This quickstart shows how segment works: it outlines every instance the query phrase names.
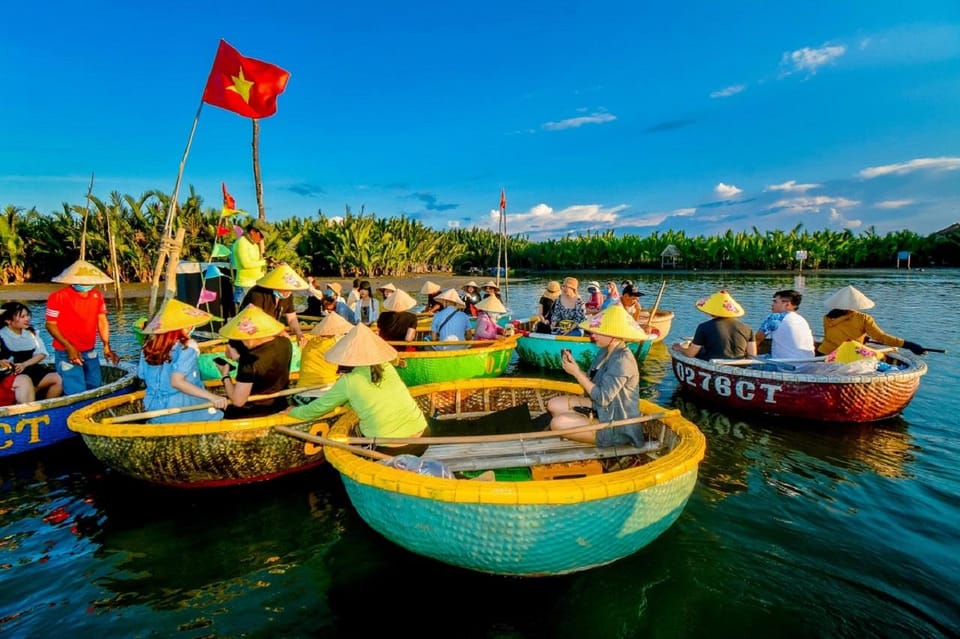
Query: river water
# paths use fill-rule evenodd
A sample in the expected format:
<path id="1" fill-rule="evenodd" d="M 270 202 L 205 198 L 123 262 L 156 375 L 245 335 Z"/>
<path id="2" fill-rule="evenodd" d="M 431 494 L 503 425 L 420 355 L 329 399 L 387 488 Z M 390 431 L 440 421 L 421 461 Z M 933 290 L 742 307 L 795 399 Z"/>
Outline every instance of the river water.
<path id="1" fill-rule="evenodd" d="M 609 566 L 565 577 L 533 579 L 502 578 L 471 573 L 407 553 L 370 530 L 353 511 L 336 472 L 329 467 L 255 486 L 197 492 L 162 489 L 124 478 L 101 466 L 79 440 L 0 462 L 0 637 L 39 637 L 61 632 L 78 637 L 352 637 L 388 632 L 393 636 L 554 637 L 931 637 L 960 635 L 960 419 L 960 340 L 951 314 L 960 306 L 960 270 L 805 273 L 801 311 L 818 335 L 824 300 L 841 286 L 852 282 L 878 304 L 871 312 L 886 331 L 949 352 L 925 356 L 930 369 L 912 403 L 899 418 L 869 425 L 781 424 L 774 418 L 738 416 L 692 402 L 678 390 L 665 344 L 655 344 L 642 368 L 645 395 L 664 405 L 679 407 L 707 435 L 708 449 L 694 493 L 677 523 L 645 549 Z M 690 335 L 705 316 L 694 309 L 694 300 L 725 286 L 747 310 L 745 320 L 755 328 L 767 313 L 773 291 L 795 286 L 793 274 L 668 273 L 661 307 L 677 312 L 670 339 Z M 128 321 L 144 313 L 145 301 L 134 300 L 113 317 L 115 348 L 129 360 L 137 354 Z M 511 283 L 509 304 L 517 317 L 530 314 L 548 278 Z M 652 306 L 662 274 L 584 273 L 580 281 L 633 278 L 645 292 L 644 306 Z M 43 304 L 33 304 L 35 324 L 42 324 Z M 538 375 L 512 366 L 512 375 Z"/>

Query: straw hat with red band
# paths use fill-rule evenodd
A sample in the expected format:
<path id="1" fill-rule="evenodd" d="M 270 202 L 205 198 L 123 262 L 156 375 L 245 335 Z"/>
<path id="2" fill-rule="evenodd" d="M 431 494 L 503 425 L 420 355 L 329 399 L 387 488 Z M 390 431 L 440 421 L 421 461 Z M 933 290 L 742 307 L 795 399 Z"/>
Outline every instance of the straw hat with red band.
<path id="1" fill-rule="evenodd" d="M 458 306 L 465 306 L 464 301 L 460 298 L 455 289 L 451 288 L 441 294 L 437 295 L 434 299 L 436 301 L 444 301 L 452 303 Z"/>
<path id="2" fill-rule="evenodd" d="M 324 354 L 326 360 L 337 365 L 349 367 L 364 366 L 370 366 L 394 361 L 399 357 L 396 350 L 372 331 L 365 324 L 358 324 L 349 331 L 340 341 Z"/>
<path id="3" fill-rule="evenodd" d="M 421 294 L 430 295 L 438 293 L 442 290 L 439 285 L 431 281 L 426 281 L 423 285 L 419 291 Z"/>
<path id="4" fill-rule="evenodd" d="M 883 358 L 880 353 L 870 348 L 855 340 L 847 340 L 825 357 L 825 362 L 850 363 L 867 359 L 872 359 L 878 361 Z"/>
<path id="5" fill-rule="evenodd" d="M 336 336 L 343 335 L 350 331 L 354 325 L 349 322 L 337 313 L 329 313 L 326 317 L 311 330 L 310 334 L 316 336 Z"/>
<path id="6" fill-rule="evenodd" d="M 419 304 L 408 294 L 402 290 L 396 290 L 382 303 L 382 308 L 388 311 L 397 312 L 403 312 L 408 311 Z"/>
<path id="7" fill-rule="evenodd" d="M 647 341 L 655 338 L 649 335 L 639 326 L 622 306 L 618 304 L 613 304 L 603 311 L 589 318 L 579 325 L 582 330 L 626 341 Z"/>
<path id="8" fill-rule="evenodd" d="M 856 311 L 869 309 L 874 307 L 875 303 L 852 285 L 848 285 L 835 293 L 825 301 L 825 305 L 828 309 L 847 310 L 852 310 Z"/>
<path id="9" fill-rule="evenodd" d="M 68 284 L 89 285 L 108 284 L 114 281 L 97 267 L 90 263 L 83 260 L 77 260 L 58 275 L 50 280 L 54 282 Z"/>
<path id="10" fill-rule="evenodd" d="M 164 301 L 160 308 L 150 321 L 144 326 L 141 332 L 145 334 L 153 334 L 164 333 L 203 325 L 211 321 L 220 319 L 203 310 L 187 304 L 176 299 L 171 298 Z"/>
<path id="11" fill-rule="evenodd" d="M 309 289 L 309 284 L 301 277 L 287 264 L 282 264 L 272 270 L 256 282 L 260 286 L 266 288 L 283 291 L 299 291 Z"/>
<path id="12" fill-rule="evenodd" d="M 273 318 L 260 308 L 252 304 L 248 304 L 243 310 L 220 329 L 218 334 L 228 339 L 249 340 L 275 336 L 285 330 L 285 326 Z"/>
<path id="13" fill-rule="evenodd" d="M 506 309 L 502 302 L 495 296 L 489 296 L 475 305 L 477 309 L 490 313 L 505 313 Z"/>
<path id="14" fill-rule="evenodd" d="M 709 297 L 698 300 L 695 305 L 697 309 L 707 314 L 715 317 L 732 318 L 743 316 L 745 312 L 742 306 L 725 290 L 720 290 Z"/>

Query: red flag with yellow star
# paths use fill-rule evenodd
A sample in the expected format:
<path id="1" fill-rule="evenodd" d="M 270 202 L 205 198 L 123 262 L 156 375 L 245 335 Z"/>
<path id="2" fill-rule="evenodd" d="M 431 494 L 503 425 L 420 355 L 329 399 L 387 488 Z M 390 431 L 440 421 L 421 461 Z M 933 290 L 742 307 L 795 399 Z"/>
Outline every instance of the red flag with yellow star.
<path id="1" fill-rule="evenodd" d="M 246 58 L 223 40 L 221 40 L 203 95 L 203 101 L 249 118 L 262 118 L 272 116 L 276 111 L 276 100 L 278 95 L 284 91 L 290 74 L 286 71 L 275 65 L 251 58 Z"/>

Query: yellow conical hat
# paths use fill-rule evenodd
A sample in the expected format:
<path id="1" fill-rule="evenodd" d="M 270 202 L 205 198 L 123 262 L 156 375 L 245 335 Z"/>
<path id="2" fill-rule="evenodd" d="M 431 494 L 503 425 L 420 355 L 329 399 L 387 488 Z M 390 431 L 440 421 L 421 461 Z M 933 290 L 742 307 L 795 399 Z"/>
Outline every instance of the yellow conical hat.
<path id="1" fill-rule="evenodd" d="M 442 290 L 439 285 L 431 281 L 426 281 L 421 288 L 419 292 L 426 295 L 431 295 L 439 292 Z"/>
<path id="2" fill-rule="evenodd" d="M 266 288 L 283 291 L 291 291 L 308 290 L 309 284 L 302 278 L 287 264 L 282 264 L 272 270 L 259 280 L 257 282 L 258 285 Z"/>
<path id="3" fill-rule="evenodd" d="M 246 340 L 274 336 L 278 334 L 284 330 L 284 325 L 270 316 L 260 308 L 252 304 L 248 304 L 243 310 L 220 329 L 219 334 L 225 338 L 232 339 Z"/>
<path id="4" fill-rule="evenodd" d="M 475 305 L 477 309 L 494 313 L 505 313 L 506 309 L 500 300 L 492 294 Z"/>
<path id="5" fill-rule="evenodd" d="M 825 357 L 825 362 L 850 363 L 865 359 L 872 359 L 879 360 L 883 357 L 878 352 L 868 347 L 857 341 L 851 340 L 847 340 Z"/>
<path id="6" fill-rule="evenodd" d="M 646 333 L 620 304 L 613 304 L 603 311 L 590 317 L 579 325 L 582 330 L 627 341 L 646 341 L 655 338 Z"/>
<path id="7" fill-rule="evenodd" d="M 438 301 L 447 301 L 459 306 L 465 306 L 464 301 L 460 298 L 455 289 L 452 288 L 447 290 L 441 294 L 436 296 L 434 299 Z"/>
<path id="8" fill-rule="evenodd" d="M 825 301 L 825 305 L 828 309 L 851 310 L 857 311 L 869 309 L 874 307 L 875 303 L 852 285 L 848 285 L 835 293 Z"/>
<path id="9" fill-rule="evenodd" d="M 160 308 L 150 321 L 143 328 L 141 333 L 148 334 L 163 333 L 206 324 L 212 320 L 219 319 L 207 312 L 172 298 L 164 301 Z"/>
<path id="10" fill-rule="evenodd" d="M 351 367 L 358 366 L 368 366 L 390 362 L 398 358 L 398 354 L 396 350 L 381 338 L 375 334 L 365 324 L 359 324 L 354 327 L 323 356 L 330 362 L 338 365 Z"/>
<path id="11" fill-rule="evenodd" d="M 709 297 L 698 300 L 695 305 L 697 309 L 712 316 L 718 317 L 731 318 L 743 316 L 745 312 L 741 305 L 725 290 L 721 290 Z"/>
<path id="12" fill-rule="evenodd" d="M 77 260 L 56 277 L 51 278 L 52 282 L 68 284 L 90 285 L 105 284 L 111 283 L 113 280 L 102 271 L 92 264 L 83 260 Z"/>
<path id="13" fill-rule="evenodd" d="M 311 335 L 318 336 L 337 336 L 347 334 L 353 327 L 353 325 L 337 313 L 330 313 L 310 331 Z"/>
<path id="14" fill-rule="evenodd" d="M 419 303 L 403 290 L 398 290 L 393 293 L 383 302 L 382 307 L 388 311 L 399 312 L 407 311 L 413 308 Z"/>

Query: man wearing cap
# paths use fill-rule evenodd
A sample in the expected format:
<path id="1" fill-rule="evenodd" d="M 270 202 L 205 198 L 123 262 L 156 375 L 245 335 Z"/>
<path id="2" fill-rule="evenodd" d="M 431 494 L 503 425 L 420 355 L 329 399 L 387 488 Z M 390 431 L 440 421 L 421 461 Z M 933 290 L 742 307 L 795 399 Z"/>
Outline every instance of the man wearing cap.
<path id="1" fill-rule="evenodd" d="M 624 285 L 620 298 L 620 303 L 628 313 L 634 320 L 639 322 L 642 308 L 638 298 L 644 294 L 631 282 Z"/>
<path id="2" fill-rule="evenodd" d="M 890 346 L 906 348 L 918 356 L 928 352 L 917 343 L 887 334 L 880 328 L 871 316 L 860 311 L 875 307 L 875 303 L 851 284 L 838 291 L 825 302 L 825 306 L 830 310 L 823 318 L 824 338 L 817 350 L 822 354 L 830 353 L 847 340 L 863 342 L 868 336 L 875 341 Z"/>
<path id="3" fill-rule="evenodd" d="M 53 337 L 54 357 L 56 368 L 62 379 L 64 395 L 74 394 L 99 387 L 102 383 L 99 358 L 95 347 L 98 333 L 103 344 L 103 356 L 115 365 L 120 359 L 110 348 L 110 329 L 103 294 L 94 285 L 113 282 L 110 278 L 96 267 L 86 261 L 78 260 L 51 281 L 69 285 L 52 293 L 48 299 L 45 317 L 47 332 Z"/>
<path id="4" fill-rule="evenodd" d="M 297 336 L 298 342 L 302 347 L 306 340 L 299 323 L 292 296 L 293 291 L 306 291 L 310 285 L 302 278 L 287 264 L 282 264 L 257 281 L 256 285 L 249 289 L 241 304 L 241 309 L 250 304 L 257 306 L 278 322 L 281 318 L 285 316 L 289 329 Z"/>
<path id="5" fill-rule="evenodd" d="M 272 394 L 286 389 L 289 382 L 289 372 L 292 356 L 292 346 L 290 340 L 279 335 L 285 330 L 283 325 L 256 306 L 248 305 L 219 330 L 220 335 L 230 340 L 226 349 L 227 357 L 238 362 L 236 379 L 230 377 L 231 368 L 229 363 L 218 365 L 226 397 L 232 402 L 225 412 L 226 419 L 235 419 L 277 413 L 287 406 L 284 397 L 248 402 L 249 396 Z"/>
<path id="6" fill-rule="evenodd" d="M 772 341 L 770 357 L 774 359 L 805 359 L 814 357 L 814 339 L 808 323 L 797 311 L 802 299 L 802 294 L 794 289 L 777 291 L 774 295 L 770 314 L 761 324 L 756 333 L 756 341 L 759 345 L 768 336 Z"/>
<path id="7" fill-rule="evenodd" d="M 442 304 L 443 308 L 434 315 L 431 324 L 431 335 L 433 341 L 464 341 L 467 330 L 470 328 L 469 317 L 459 309 L 465 305 L 455 290 L 452 288 L 439 295 L 435 299 Z M 454 350 L 466 348 L 465 346 L 440 346 L 434 347 L 434 350 Z"/>
<path id="8" fill-rule="evenodd" d="M 265 238 L 264 233 L 267 227 L 264 221 L 257 219 L 252 221 L 246 226 L 245 233 L 235 241 L 231 247 L 231 266 L 234 271 L 233 287 L 235 304 L 241 305 L 248 290 L 256 285 L 257 281 L 264 276 L 267 263 L 265 259 Z"/>
<path id="9" fill-rule="evenodd" d="M 757 352 L 754 334 L 751 328 L 737 318 L 744 315 L 744 310 L 727 291 L 721 290 L 709 297 L 698 300 L 695 305 L 698 310 L 711 316 L 713 318 L 698 325 L 693 339 L 689 344 L 674 343 L 671 348 L 687 356 L 705 360 L 720 358 L 738 359 L 747 356 L 756 356 Z"/>

